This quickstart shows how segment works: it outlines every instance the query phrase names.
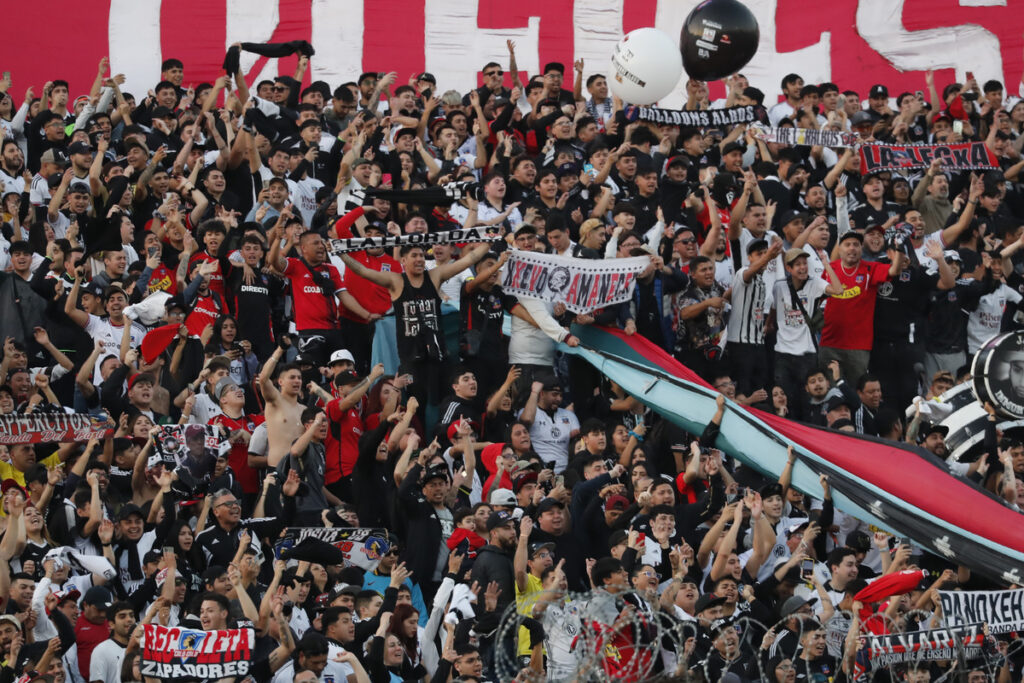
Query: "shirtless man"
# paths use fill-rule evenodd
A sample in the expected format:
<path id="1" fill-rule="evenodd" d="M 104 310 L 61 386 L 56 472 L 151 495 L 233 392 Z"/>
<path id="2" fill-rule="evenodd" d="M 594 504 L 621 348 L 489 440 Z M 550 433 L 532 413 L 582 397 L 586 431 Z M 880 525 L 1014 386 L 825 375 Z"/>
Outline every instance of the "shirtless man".
<path id="1" fill-rule="evenodd" d="M 260 385 L 265 402 L 265 411 L 268 442 L 268 467 L 272 469 L 288 454 L 292 445 L 303 433 L 301 415 L 304 407 L 298 402 L 302 384 L 301 372 L 296 366 L 288 364 L 282 367 L 277 379 L 278 389 L 274 386 L 270 379 L 284 351 L 278 346 L 265 364 L 259 376 Z"/>

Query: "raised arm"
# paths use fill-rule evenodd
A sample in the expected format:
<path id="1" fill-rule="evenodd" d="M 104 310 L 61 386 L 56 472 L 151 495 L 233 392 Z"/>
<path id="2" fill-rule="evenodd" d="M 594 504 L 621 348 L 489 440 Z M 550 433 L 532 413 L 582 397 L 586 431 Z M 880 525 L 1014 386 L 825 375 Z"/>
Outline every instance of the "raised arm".
<path id="1" fill-rule="evenodd" d="M 351 269 L 358 275 L 372 282 L 388 289 L 389 291 L 394 292 L 401 283 L 401 276 L 395 273 L 378 271 L 368 268 L 354 259 L 348 253 L 342 253 L 340 256 L 346 267 Z M 440 269 L 434 269 L 431 273 L 435 272 Z"/>

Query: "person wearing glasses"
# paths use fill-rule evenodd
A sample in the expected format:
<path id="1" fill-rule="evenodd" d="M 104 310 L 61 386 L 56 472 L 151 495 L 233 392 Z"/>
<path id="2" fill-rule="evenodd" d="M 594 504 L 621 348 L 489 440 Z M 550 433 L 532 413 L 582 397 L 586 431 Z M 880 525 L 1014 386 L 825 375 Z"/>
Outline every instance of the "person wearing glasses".
<path id="1" fill-rule="evenodd" d="M 504 69 L 496 62 L 489 62 L 482 67 L 481 71 L 483 78 L 483 85 L 476 89 L 479 99 L 480 106 L 483 106 L 490 97 L 503 97 L 507 99 L 511 98 L 511 90 L 503 85 Z M 471 96 L 468 92 L 463 98 L 463 105 L 469 105 L 471 102 Z"/>
<path id="2" fill-rule="evenodd" d="M 402 549 L 401 545 L 396 542 L 391 544 L 387 551 L 382 555 L 376 568 L 365 573 L 363 577 L 363 589 L 373 590 L 383 596 L 390 584 L 393 571 L 398 563 L 398 559 Z M 411 603 L 420 616 L 420 625 L 425 627 L 430 614 L 425 604 L 421 588 L 409 578 L 405 578 L 401 585 L 409 588 L 411 596 Z"/>
<path id="3" fill-rule="evenodd" d="M 212 494 L 211 511 L 214 523 L 208 526 L 196 536 L 195 542 L 203 551 L 207 566 L 216 566 L 227 567 L 233 560 L 238 548 L 241 536 L 245 535 L 254 550 L 259 551 L 261 538 L 276 538 L 282 529 L 290 524 L 289 510 L 294 511 L 294 504 L 285 503 L 283 517 L 267 517 L 243 519 L 241 515 L 241 503 L 229 489 L 220 489 Z M 286 499 L 294 497 L 298 487 L 298 480 L 296 476 L 293 487 L 288 485 L 292 483 L 290 476 L 288 481 L 281 488 Z"/>

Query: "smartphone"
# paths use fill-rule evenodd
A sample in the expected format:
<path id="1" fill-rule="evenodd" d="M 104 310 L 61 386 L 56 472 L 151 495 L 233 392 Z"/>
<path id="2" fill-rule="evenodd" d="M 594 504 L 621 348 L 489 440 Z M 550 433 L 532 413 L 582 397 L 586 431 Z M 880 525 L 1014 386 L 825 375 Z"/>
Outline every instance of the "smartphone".
<path id="1" fill-rule="evenodd" d="M 170 553 L 174 553 L 174 551 L 173 547 L 169 546 L 165 546 L 161 549 L 164 554 Z"/>
<path id="2" fill-rule="evenodd" d="M 270 182 L 269 180 L 265 180 L 262 184 L 262 188 L 265 190 L 269 187 Z"/>
<path id="3" fill-rule="evenodd" d="M 148 249 L 148 253 L 150 257 L 152 257 L 156 256 L 158 252 L 158 248 L 156 247 L 151 247 L 149 248 Z"/>
<path id="4" fill-rule="evenodd" d="M 953 122 L 952 129 L 955 134 L 960 135 L 963 133 L 963 122 L 959 120 Z"/>
<path id="5" fill-rule="evenodd" d="M 801 561 L 801 577 L 805 579 L 810 579 L 813 574 L 814 564 L 813 560 L 809 559 L 805 559 Z"/>
<path id="6" fill-rule="evenodd" d="M 646 539 L 646 534 L 642 532 L 638 534 L 638 542 L 642 547 L 645 543 Z"/>
<path id="7" fill-rule="evenodd" d="M 598 172 L 596 168 L 590 163 L 586 163 L 583 168 L 584 172 L 588 174 L 593 178 L 597 178 Z"/>
<path id="8" fill-rule="evenodd" d="M 974 80 L 974 75 L 972 71 L 967 71 L 966 74 L 966 81 L 970 81 Z"/>
<path id="9" fill-rule="evenodd" d="M 557 462 L 554 460 L 549 460 L 544 463 L 545 464 L 545 468 L 553 471 Z"/>

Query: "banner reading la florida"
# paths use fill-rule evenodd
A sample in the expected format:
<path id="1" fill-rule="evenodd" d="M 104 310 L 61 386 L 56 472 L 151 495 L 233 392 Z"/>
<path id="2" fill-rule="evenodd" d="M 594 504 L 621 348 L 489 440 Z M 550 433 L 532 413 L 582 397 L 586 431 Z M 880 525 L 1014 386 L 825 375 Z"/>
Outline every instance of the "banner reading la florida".
<path id="1" fill-rule="evenodd" d="M 637 275 L 651 263 L 649 256 L 609 259 L 580 259 L 511 249 L 509 261 L 505 264 L 502 285 L 506 293 L 556 303 L 563 303 L 568 311 L 581 314 L 629 300 L 635 288 Z"/>
<path id="2" fill-rule="evenodd" d="M 41 413 L 43 414 L 9 414 L 0 416 L 0 444 L 20 444 L 83 441 L 94 439 L 103 439 L 113 431 L 106 419 L 99 419 L 87 414 Z"/>
<path id="3" fill-rule="evenodd" d="M 254 643 L 254 632 L 252 628 L 208 631 L 145 624 L 143 637 L 141 671 L 142 677 L 152 677 L 167 680 L 178 678 L 214 679 L 246 676 L 249 672 L 251 655 Z"/>

